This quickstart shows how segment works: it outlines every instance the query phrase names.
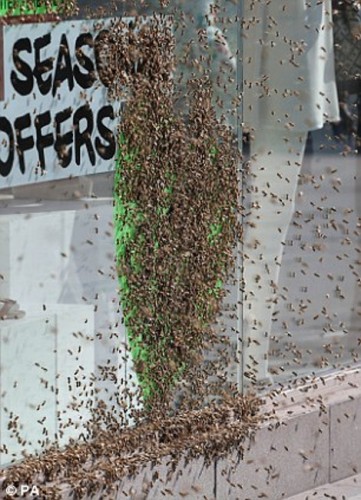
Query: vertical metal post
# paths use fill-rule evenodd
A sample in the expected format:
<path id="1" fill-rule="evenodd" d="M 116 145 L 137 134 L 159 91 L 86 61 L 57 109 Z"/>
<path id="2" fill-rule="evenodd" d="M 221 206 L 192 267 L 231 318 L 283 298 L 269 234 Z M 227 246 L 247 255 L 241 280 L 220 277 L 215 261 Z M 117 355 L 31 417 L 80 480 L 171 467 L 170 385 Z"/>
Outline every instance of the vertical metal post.
<path id="1" fill-rule="evenodd" d="M 244 0 L 237 0 L 237 7 L 236 23 L 237 39 L 236 70 L 237 100 L 236 129 L 238 150 L 242 153 L 242 136 L 243 114 L 243 51 L 242 28 L 242 21 L 244 13 Z M 242 242 L 237 237 L 236 260 L 237 304 L 237 358 L 239 361 L 237 369 L 237 385 L 238 389 L 242 394 L 244 391 L 244 380 L 243 373 L 244 369 L 243 328 L 243 302 L 242 279 L 242 271 L 243 261 L 242 263 L 243 246 Z M 243 176 L 242 159 L 237 168 L 237 172 L 239 190 L 241 199 L 240 204 L 242 207 L 242 194 Z M 238 221 L 243 226 L 243 213 L 238 213 Z"/>

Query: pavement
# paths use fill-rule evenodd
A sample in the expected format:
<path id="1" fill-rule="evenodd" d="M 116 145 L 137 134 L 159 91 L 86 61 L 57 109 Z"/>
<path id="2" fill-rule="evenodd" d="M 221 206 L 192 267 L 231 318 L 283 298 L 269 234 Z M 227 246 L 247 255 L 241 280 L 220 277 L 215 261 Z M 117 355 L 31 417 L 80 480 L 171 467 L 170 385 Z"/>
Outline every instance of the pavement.
<path id="1" fill-rule="evenodd" d="M 361 500 L 361 474 L 359 474 L 334 483 L 325 485 L 287 498 L 287 500 L 319 500 L 323 499 L 338 500 Z"/>
<path id="2" fill-rule="evenodd" d="M 327 131 L 318 131 L 313 134 L 313 154 L 306 155 L 302 167 L 294 216 L 288 232 L 282 262 L 279 284 L 280 300 L 275 310 L 269 354 L 270 369 L 276 382 L 283 382 L 294 376 L 300 377 L 314 373 L 332 370 L 357 362 L 355 354 L 359 353 L 360 321 L 361 308 L 360 293 L 357 283 L 360 271 L 360 235 L 359 231 L 360 203 L 360 177 L 361 155 L 343 156 L 340 152 L 342 146 L 327 139 Z M 327 145 L 322 150 L 322 143 Z"/>

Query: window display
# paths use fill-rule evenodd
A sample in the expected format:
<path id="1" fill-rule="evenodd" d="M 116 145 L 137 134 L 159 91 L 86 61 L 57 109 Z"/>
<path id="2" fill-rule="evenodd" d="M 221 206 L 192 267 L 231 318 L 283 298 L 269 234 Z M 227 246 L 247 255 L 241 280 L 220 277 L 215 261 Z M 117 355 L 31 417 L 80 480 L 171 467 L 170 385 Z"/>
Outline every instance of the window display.
<path id="1" fill-rule="evenodd" d="M 136 429 L 147 429 L 150 447 L 155 441 L 152 425 L 173 420 L 186 434 L 188 414 L 191 422 L 200 415 L 216 415 L 240 414 L 254 427 L 261 395 L 359 366 L 361 313 L 360 284 L 359 119 L 359 74 L 349 75 L 352 51 L 342 57 L 337 23 L 346 4 L 358 20 L 355 2 L 269 0 L 176 2 L 121 2 L 112 8 L 83 0 L 75 18 L 51 19 L 31 16 L 44 13 L 39 5 L 20 5 L 0 4 L 0 124 L 0 462 L 4 467 L 21 462 L 26 454 L 47 452 L 56 443 L 60 454 L 67 444 L 85 446 L 101 438 L 108 444 L 125 429 L 130 443 L 137 442 Z M 52 13 L 59 7 L 46 4 Z M 227 444 L 237 438 L 231 432 Z M 354 26 L 355 46 L 359 36 Z M 81 448 L 89 458 L 90 448 Z"/>

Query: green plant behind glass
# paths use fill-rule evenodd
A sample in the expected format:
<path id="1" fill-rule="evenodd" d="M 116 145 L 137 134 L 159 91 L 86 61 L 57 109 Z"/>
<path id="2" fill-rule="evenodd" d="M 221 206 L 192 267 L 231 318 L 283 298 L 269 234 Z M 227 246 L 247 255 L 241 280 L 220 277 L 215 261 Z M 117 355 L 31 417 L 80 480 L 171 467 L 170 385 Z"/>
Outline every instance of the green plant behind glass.
<path id="1" fill-rule="evenodd" d="M 0 0 L 0 16 L 13 16 L 34 15 L 68 13 L 70 14 L 74 7 L 73 2 L 68 2 L 65 0 Z"/>

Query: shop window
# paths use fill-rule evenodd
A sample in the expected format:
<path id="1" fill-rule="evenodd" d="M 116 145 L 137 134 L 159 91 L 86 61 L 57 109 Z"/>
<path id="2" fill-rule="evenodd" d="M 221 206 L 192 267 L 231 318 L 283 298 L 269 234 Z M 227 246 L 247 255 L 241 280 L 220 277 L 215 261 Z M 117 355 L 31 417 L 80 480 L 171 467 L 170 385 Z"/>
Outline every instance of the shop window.
<path id="1" fill-rule="evenodd" d="M 177 61 L 158 78 L 148 69 L 141 45 L 133 44 L 125 57 L 122 51 L 129 40 L 100 5 L 80 3 L 80 19 L 35 27 L 28 38 L 26 26 L 2 27 L 1 65 L 4 85 L 0 107 L 0 204 L 0 366 L 2 465 L 22 459 L 22 452 L 40 452 L 55 443 L 86 440 L 95 432 L 137 425 L 155 390 L 162 394 L 161 378 L 172 387 L 167 417 L 250 393 L 262 394 L 358 366 L 360 361 L 360 151 L 360 75 L 348 64 L 360 51 L 359 35 L 354 38 L 343 56 L 338 42 L 347 34 L 347 20 L 337 2 L 226 1 L 220 4 L 203 0 L 161 7 L 155 0 L 146 6 L 131 1 L 118 6 L 118 13 L 135 17 L 155 12 L 170 15 L 175 51 L 160 50 L 157 69 L 164 69 L 161 54 Z M 1 2 L 1 16 L 58 12 L 59 4 Z M 192 345 L 191 326 L 196 334 L 214 326 L 193 358 L 192 377 L 186 378 L 185 347 Z M 217 250 L 233 256 L 231 272 L 217 280 Z M 238 187 L 238 206 L 217 205 L 230 185 Z M 229 221 L 240 224 L 230 249 L 223 245 Z M 151 114 L 146 98 L 158 84 L 163 91 Z M 234 177 L 222 186 L 215 172 L 224 175 L 233 160 Z M 143 102 L 140 83 L 142 70 L 150 77 Z M 189 95 L 196 94 L 203 105 L 190 112 Z M 352 10 L 350 34 L 359 26 L 358 11 Z M 199 169 L 198 158 L 204 158 L 209 171 Z M 182 239 L 176 239 L 168 227 L 182 231 Z M 172 263 L 170 276 L 162 275 L 164 265 Z M 205 273 L 203 258 L 215 258 Z M 143 335 L 133 318 L 138 314 L 142 321 Z M 159 343 L 153 325 L 158 324 L 162 337 Z M 196 281 L 211 282 L 206 292 Z M 128 298 L 132 283 L 139 295 Z M 189 290 L 179 285 L 186 274 Z M 143 39 L 149 55 L 152 39 Z M 142 277 L 146 293 L 137 287 Z M 209 310 L 201 293 L 208 293 Z M 188 343 L 181 338 L 183 330 L 189 335 Z M 185 151 L 187 162 L 176 155 Z M 170 77 L 175 86 L 165 87 Z M 190 222 L 191 232 L 181 225 Z M 214 209 L 215 219 L 207 216 Z M 188 297 L 197 292 L 194 302 Z"/>

